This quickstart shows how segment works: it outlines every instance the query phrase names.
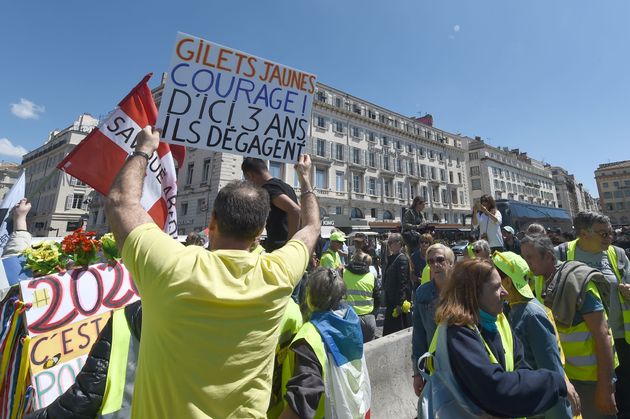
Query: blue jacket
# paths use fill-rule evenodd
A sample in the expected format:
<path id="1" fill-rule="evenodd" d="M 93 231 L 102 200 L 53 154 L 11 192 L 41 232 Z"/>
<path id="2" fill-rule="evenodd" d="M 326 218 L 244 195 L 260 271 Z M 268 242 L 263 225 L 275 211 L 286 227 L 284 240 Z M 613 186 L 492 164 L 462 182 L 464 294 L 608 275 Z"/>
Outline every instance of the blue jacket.
<path id="1" fill-rule="evenodd" d="M 417 361 L 423 354 L 427 352 L 437 326 L 435 322 L 435 314 L 439 299 L 439 293 L 434 281 L 432 280 L 420 286 L 416 289 L 412 317 L 413 322 L 412 343 L 412 360 L 414 373 L 417 373 Z"/>
<path id="2" fill-rule="evenodd" d="M 511 305 L 510 322 L 514 332 L 523 344 L 525 361 L 534 369 L 542 368 L 564 374 L 554 328 L 546 314 L 543 306 L 535 298 L 525 303 Z M 561 398 L 551 409 L 545 412 L 545 418 L 549 419 L 572 418 L 570 404 L 566 398 Z"/>

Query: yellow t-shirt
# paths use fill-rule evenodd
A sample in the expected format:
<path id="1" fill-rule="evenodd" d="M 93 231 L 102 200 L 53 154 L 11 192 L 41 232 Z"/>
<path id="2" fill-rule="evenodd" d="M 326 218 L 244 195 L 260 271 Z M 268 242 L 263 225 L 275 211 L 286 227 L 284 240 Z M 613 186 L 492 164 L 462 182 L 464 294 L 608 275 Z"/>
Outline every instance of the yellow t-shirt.
<path id="1" fill-rule="evenodd" d="M 133 400 L 132 417 L 137 418 L 264 418 L 269 403 L 274 352 L 278 340 L 279 326 L 290 294 L 306 269 L 309 256 L 306 246 L 302 242 L 293 240 L 272 253 L 256 254 L 238 250 L 222 250 L 210 251 L 198 246 L 185 247 L 164 233 L 154 223 L 140 225 L 132 231 L 125 241 L 122 254 L 125 265 L 131 273 L 142 299 L 143 317 L 142 333 Z"/>

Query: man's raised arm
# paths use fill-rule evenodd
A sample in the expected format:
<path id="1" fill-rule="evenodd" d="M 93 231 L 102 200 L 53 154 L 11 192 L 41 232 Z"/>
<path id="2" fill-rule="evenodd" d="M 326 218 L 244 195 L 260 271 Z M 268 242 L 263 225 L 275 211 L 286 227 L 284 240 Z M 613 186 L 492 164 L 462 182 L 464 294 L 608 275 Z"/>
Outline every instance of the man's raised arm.
<path id="1" fill-rule="evenodd" d="M 159 131 L 146 127 L 136 135 L 136 146 L 134 154 L 127 159 L 114 181 L 106 200 L 105 209 L 110 226 L 116 240 L 118 248 L 121 252 L 125 241 L 130 232 L 136 227 L 142 224 L 154 222 L 140 204 L 147 165 L 151 157 L 158 148 L 160 135 Z"/>
<path id="2" fill-rule="evenodd" d="M 318 202 L 310 182 L 312 166 L 310 156 L 306 155 L 301 155 L 298 162 L 295 167 L 300 185 L 301 191 L 300 199 L 301 203 L 301 212 L 302 228 L 293 235 L 291 239 L 302 241 L 306 246 L 310 255 L 313 251 L 320 234 L 320 215 Z"/>

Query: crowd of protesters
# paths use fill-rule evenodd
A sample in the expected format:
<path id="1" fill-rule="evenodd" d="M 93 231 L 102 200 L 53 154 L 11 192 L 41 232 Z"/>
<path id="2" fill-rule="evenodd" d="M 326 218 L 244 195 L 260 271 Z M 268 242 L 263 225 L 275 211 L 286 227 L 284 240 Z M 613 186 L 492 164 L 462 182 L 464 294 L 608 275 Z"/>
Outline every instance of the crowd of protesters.
<path id="1" fill-rule="evenodd" d="M 311 183 L 311 158 L 303 155 L 295 166 L 300 187 L 299 196 L 285 183 L 272 177 L 261 159 L 245 158 L 242 167 L 246 180 L 229 183 L 219 191 L 209 223 L 207 245 L 198 234 L 189 234 L 184 246 L 157 228 L 140 203 L 147 162 L 142 153 L 153 155 L 160 136 L 148 128 L 138 134 L 136 151 L 119 172 L 106 201 L 107 216 L 126 265 L 140 293 L 141 301 L 115 312 L 100 334 L 74 384 L 52 404 L 29 415 L 34 418 L 107 417 L 204 417 L 357 418 L 370 417 L 370 386 L 363 345 L 375 338 L 377 313 L 382 300 L 384 317 L 383 336 L 412 327 L 412 360 L 413 389 L 418 398 L 418 417 L 493 417 L 598 418 L 630 418 L 630 263 L 624 251 L 611 245 L 613 233 L 607 216 L 581 212 L 574 221 L 577 239 L 533 225 L 518 235 L 510 226 L 503 226 L 493 198 L 485 195 L 474 209 L 473 222 L 479 227 L 480 239 L 469 244 L 459 262 L 450 248 L 438 242 L 425 230 L 424 201 L 417 197 L 403 216 L 402 233 L 390 233 L 380 244 L 359 233 L 350 238 L 337 229 L 322 244 L 318 205 Z M 8 248 L 22 246 L 29 204 L 22 200 L 14 211 L 17 233 Z M 265 228 L 268 237 L 261 247 L 258 239 Z M 129 337 L 123 349 L 117 343 L 125 333 Z M 125 351 L 124 366 L 117 358 Z"/>

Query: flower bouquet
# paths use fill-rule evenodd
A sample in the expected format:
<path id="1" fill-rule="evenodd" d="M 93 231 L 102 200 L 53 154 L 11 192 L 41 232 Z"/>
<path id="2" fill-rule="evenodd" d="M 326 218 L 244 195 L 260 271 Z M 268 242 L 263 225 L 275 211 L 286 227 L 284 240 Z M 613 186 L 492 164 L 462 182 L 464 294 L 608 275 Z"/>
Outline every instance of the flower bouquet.
<path id="1" fill-rule="evenodd" d="M 81 266 L 88 266 L 94 263 L 99 259 L 98 252 L 100 250 L 101 244 L 99 240 L 95 239 L 96 232 L 86 232 L 83 228 L 79 228 L 64 238 L 61 243 L 61 250 L 72 260 L 74 268 Z"/>

